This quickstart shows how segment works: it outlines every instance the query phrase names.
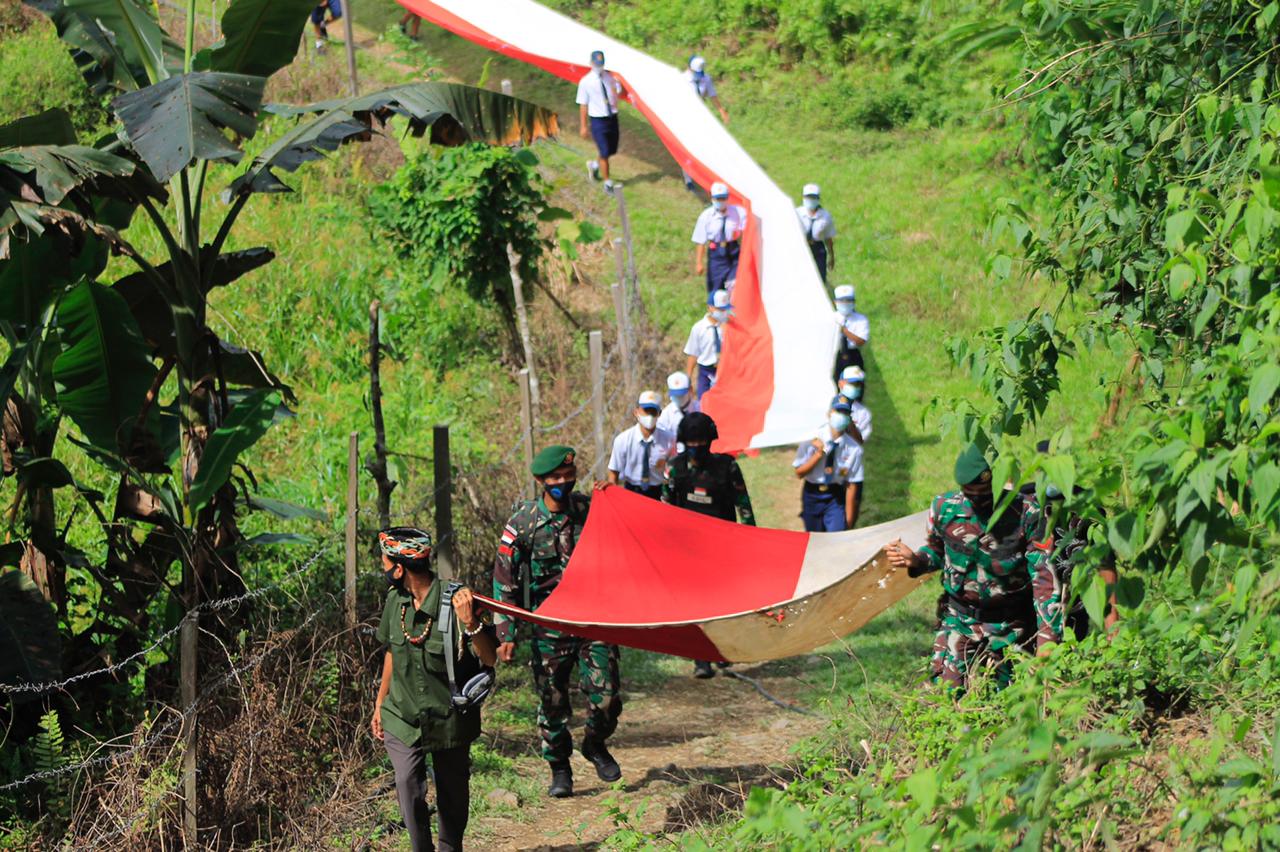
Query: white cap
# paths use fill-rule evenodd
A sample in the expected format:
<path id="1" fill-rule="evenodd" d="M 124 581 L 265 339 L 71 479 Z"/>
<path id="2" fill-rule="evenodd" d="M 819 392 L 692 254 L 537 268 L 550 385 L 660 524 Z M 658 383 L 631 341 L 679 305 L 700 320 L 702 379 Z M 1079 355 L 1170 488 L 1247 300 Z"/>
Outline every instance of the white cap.
<path id="1" fill-rule="evenodd" d="M 727 198 L 729 194 L 729 189 L 725 183 L 717 181 L 712 184 L 710 194 L 712 198 Z"/>
<path id="2" fill-rule="evenodd" d="M 809 183 L 804 185 L 802 192 L 802 195 L 806 197 L 812 196 L 813 197 L 820 197 L 820 186 L 814 183 Z"/>
<path id="3" fill-rule="evenodd" d="M 841 285 L 834 288 L 834 298 L 838 301 L 844 300 L 851 301 L 855 301 L 855 288 L 851 285 Z"/>
<path id="4" fill-rule="evenodd" d="M 667 379 L 667 385 L 670 394 L 678 394 L 687 393 L 690 389 L 691 385 L 689 377 L 684 371 L 678 371 L 669 375 Z"/>
<path id="5" fill-rule="evenodd" d="M 702 72 L 705 68 L 705 59 L 699 55 L 695 55 L 690 58 L 689 65 L 690 69 L 695 72 Z"/>
<path id="6" fill-rule="evenodd" d="M 718 289 L 713 293 L 712 300 L 712 307 L 719 309 L 726 309 L 731 307 L 729 293 L 723 289 Z"/>
<path id="7" fill-rule="evenodd" d="M 662 408 L 662 399 L 657 392 L 650 390 L 645 390 L 639 396 L 637 406 L 642 408 L 651 407 Z"/>
<path id="8" fill-rule="evenodd" d="M 865 372 L 860 366 L 852 365 L 843 369 L 840 377 L 842 381 L 849 382 L 865 382 Z"/>

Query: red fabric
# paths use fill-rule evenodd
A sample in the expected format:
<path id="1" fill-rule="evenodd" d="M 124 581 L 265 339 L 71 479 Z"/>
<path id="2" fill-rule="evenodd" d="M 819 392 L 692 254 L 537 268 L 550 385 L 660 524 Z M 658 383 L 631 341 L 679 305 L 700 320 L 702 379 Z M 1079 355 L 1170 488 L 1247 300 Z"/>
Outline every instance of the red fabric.
<path id="1" fill-rule="evenodd" d="M 703 409 L 717 422 L 719 437 L 714 450 L 737 453 L 748 448 L 753 438 L 762 430 L 765 417 L 773 398 L 773 341 L 760 293 L 760 255 L 762 251 L 758 221 L 750 214 L 744 233 L 734 293 L 735 319 L 724 332 L 724 349 L 715 387 L 703 397 Z M 493 36 L 429 0 L 397 0 L 404 8 L 458 35 L 491 50 L 535 66 L 575 83 L 591 68 L 533 54 Z M 622 84 L 626 98 L 646 117 L 663 143 L 684 170 L 704 189 L 720 178 L 710 168 L 692 156 L 654 110 L 638 96 L 622 75 L 614 72 Z M 730 186 L 731 201 L 745 205 L 750 213 L 750 201 Z"/>

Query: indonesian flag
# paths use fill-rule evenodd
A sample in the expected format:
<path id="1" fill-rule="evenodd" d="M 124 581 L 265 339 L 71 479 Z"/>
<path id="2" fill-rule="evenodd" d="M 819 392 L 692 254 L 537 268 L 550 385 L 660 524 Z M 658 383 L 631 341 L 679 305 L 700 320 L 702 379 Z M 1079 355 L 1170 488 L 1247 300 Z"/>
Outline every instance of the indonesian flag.
<path id="1" fill-rule="evenodd" d="M 824 419 L 834 390 L 830 376 L 838 339 L 831 306 L 788 195 L 778 188 L 709 111 L 679 70 L 529 0 L 397 0 L 409 11 L 476 43 L 575 82 L 588 72 L 591 51 L 604 50 L 607 68 L 623 83 L 625 98 L 645 116 L 681 168 L 705 188 L 719 179 L 730 187 L 732 202 L 749 210 L 733 294 L 734 316 L 724 334 L 717 384 L 703 399 L 703 409 L 717 422 L 720 438 L 715 449 L 726 452 L 800 442 Z M 687 222 L 673 223 L 670 236 L 673 245 L 689 246 L 688 235 L 697 211 L 691 210 Z M 690 287 L 690 300 L 702 298 L 701 291 Z"/>
<path id="2" fill-rule="evenodd" d="M 840 533 L 806 533 L 744 526 L 673 507 L 614 486 L 594 493 L 588 520 L 559 584 L 535 613 L 476 595 L 491 610 L 570 634 L 699 660 L 741 662 L 775 659 L 805 653 L 851 633 L 918 586 L 921 581 L 890 565 L 883 546 L 899 538 L 915 549 L 924 544 L 926 512 L 876 526 Z"/>

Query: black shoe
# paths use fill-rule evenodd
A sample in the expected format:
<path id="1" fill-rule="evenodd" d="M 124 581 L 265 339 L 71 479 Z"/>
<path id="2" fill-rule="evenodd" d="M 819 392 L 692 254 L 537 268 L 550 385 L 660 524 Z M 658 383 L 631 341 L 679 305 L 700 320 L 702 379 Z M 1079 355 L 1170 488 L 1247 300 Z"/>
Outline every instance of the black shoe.
<path id="1" fill-rule="evenodd" d="M 710 663 L 706 661 L 696 661 L 695 666 L 694 677 L 698 679 L 708 679 L 715 676 L 715 672 Z"/>
<path id="2" fill-rule="evenodd" d="M 552 779 L 548 789 L 548 796 L 555 798 L 567 798 L 573 796 L 573 781 L 571 768 L 566 764 L 562 765 L 552 764 Z"/>
<path id="3" fill-rule="evenodd" d="M 607 783 L 615 782 L 623 776 L 619 765 L 609 752 L 603 743 L 597 743 L 585 739 L 582 746 L 582 756 L 594 765 L 599 779 Z"/>

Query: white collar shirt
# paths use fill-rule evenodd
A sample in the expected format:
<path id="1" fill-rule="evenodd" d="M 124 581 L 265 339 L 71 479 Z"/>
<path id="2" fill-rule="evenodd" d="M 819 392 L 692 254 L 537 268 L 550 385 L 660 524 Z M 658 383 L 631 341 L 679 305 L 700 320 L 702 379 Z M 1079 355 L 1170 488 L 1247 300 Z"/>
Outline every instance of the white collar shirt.
<path id="1" fill-rule="evenodd" d="M 740 240 L 746 221 L 746 209 L 738 205 L 728 205 L 723 212 L 715 210 L 714 206 L 707 207 L 700 214 L 695 224 L 691 241 L 700 245 L 710 242 L 719 244 L 724 242 Z"/>
<path id="2" fill-rule="evenodd" d="M 607 71 L 597 71 L 593 69 L 579 81 L 576 103 L 587 107 L 588 117 L 604 118 L 618 114 L 618 98 L 622 90 L 613 75 Z"/>
<path id="3" fill-rule="evenodd" d="M 719 360 L 723 342 L 724 329 L 705 316 L 692 326 L 684 352 L 685 355 L 694 357 L 698 365 L 706 367 L 716 366 Z"/>
<path id="4" fill-rule="evenodd" d="M 829 425 L 822 425 L 813 436 L 824 443 L 824 455 L 830 453 L 834 447 L 835 452 L 832 458 L 831 473 L 826 472 L 826 459 L 821 460 L 804 478 L 806 482 L 818 485 L 853 483 L 861 483 L 863 479 L 863 449 L 847 432 L 833 438 L 832 430 Z M 798 446 L 793 468 L 798 469 L 819 452 L 810 441 Z"/>
<path id="5" fill-rule="evenodd" d="M 650 487 L 662 484 L 665 477 L 666 461 L 675 453 L 675 435 L 657 427 L 647 439 L 638 423 L 615 436 L 609 462 L 609 470 L 618 473 L 622 481 L 630 485 Z M 644 467 L 645 445 L 649 447 L 649 470 L 646 478 Z"/>
<path id="6" fill-rule="evenodd" d="M 863 339 L 865 343 L 869 343 L 869 320 L 867 316 L 855 311 L 844 318 L 843 327 L 856 336 Z M 841 337 L 843 346 L 850 350 L 859 348 L 842 333 Z"/>
<path id="7" fill-rule="evenodd" d="M 835 238 L 836 232 L 834 221 L 830 213 L 824 207 L 820 207 L 810 213 L 804 206 L 796 207 L 796 211 L 801 228 L 805 233 L 808 240 L 812 242 L 830 240 Z"/>
<path id="8" fill-rule="evenodd" d="M 696 74 L 691 69 L 687 69 L 684 73 L 684 78 L 691 86 L 697 95 L 704 99 L 712 98 L 717 96 L 717 92 L 712 79 L 711 75 L 704 73 L 700 75 Z"/>
<path id="9" fill-rule="evenodd" d="M 851 402 L 851 410 L 850 414 L 852 422 L 858 428 L 864 442 L 872 435 L 872 416 L 869 408 L 861 402 L 856 400 Z"/>
<path id="10" fill-rule="evenodd" d="M 683 409 L 674 401 L 669 402 L 660 414 L 656 424 L 658 429 L 668 431 L 674 436 L 677 432 L 679 425 L 687 414 L 700 411 L 700 401 L 696 399 L 691 390 L 687 406 Z"/>

